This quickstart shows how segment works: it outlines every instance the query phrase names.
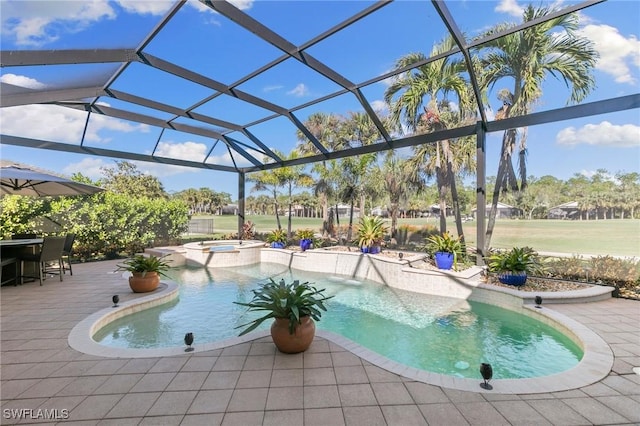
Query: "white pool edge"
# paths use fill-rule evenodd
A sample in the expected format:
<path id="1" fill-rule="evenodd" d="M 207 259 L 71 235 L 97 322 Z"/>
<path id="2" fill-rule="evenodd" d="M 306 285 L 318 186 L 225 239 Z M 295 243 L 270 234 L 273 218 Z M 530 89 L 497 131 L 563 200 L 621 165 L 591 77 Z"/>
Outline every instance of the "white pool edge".
<path id="1" fill-rule="evenodd" d="M 396 374 L 416 381 L 447 388 L 465 391 L 507 394 L 522 394 L 556 392 L 574 389 L 589 385 L 599 381 L 608 375 L 613 365 L 614 354 L 604 340 L 593 331 L 584 325 L 547 307 L 537 309 L 530 305 L 524 305 L 522 313 L 555 327 L 571 333 L 583 350 L 583 358 L 575 367 L 554 375 L 525 379 L 492 379 L 493 390 L 485 390 L 479 387 L 480 380 L 462 378 L 434 373 L 410 367 L 387 358 L 364 347 L 340 335 L 319 328 L 315 334 L 336 344 L 374 365 Z M 147 358 L 186 355 L 219 349 L 251 341 L 269 335 L 269 331 L 254 332 L 241 337 L 235 337 L 216 342 L 195 344 L 193 352 L 185 352 L 184 347 L 142 349 L 118 348 L 101 345 L 92 339 L 96 331 L 118 318 L 171 301 L 178 296 L 178 284 L 171 282 L 163 282 L 162 287 L 148 295 L 123 303 L 117 307 L 105 308 L 85 318 L 72 329 L 68 337 L 69 346 L 82 353 L 103 357 L 120 358 Z"/>

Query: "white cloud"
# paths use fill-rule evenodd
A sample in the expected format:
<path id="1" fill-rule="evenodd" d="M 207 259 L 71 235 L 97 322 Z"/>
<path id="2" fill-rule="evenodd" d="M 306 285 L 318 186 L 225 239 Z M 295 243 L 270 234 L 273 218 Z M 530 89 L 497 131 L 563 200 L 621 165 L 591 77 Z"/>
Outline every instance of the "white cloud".
<path id="1" fill-rule="evenodd" d="M 512 16 L 520 18 L 523 16 L 524 8 L 518 4 L 516 0 L 500 0 L 498 4 L 494 9 L 496 12 L 505 13 Z"/>
<path id="2" fill-rule="evenodd" d="M 302 83 L 300 83 L 293 89 L 287 92 L 288 95 L 292 95 L 297 97 L 301 97 L 305 96 L 309 94 L 309 91 L 307 87 Z"/>
<path id="3" fill-rule="evenodd" d="M 596 65 L 596 69 L 613 76 L 616 82 L 623 83 L 636 84 L 637 82 L 633 74 L 635 70 L 637 77 L 637 71 L 640 66 L 640 41 L 636 37 L 632 35 L 627 38 L 620 34 L 617 28 L 606 25 L 588 25 L 580 30 L 580 34 L 592 40 L 594 43 L 596 51 L 600 54 L 600 59 Z"/>
<path id="4" fill-rule="evenodd" d="M 22 87 L 33 89 L 45 89 L 46 85 L 34 79 L 24 76 L 17 75 L 9 73 L 4 75 L 0 76 L 0 82 Z"/>
<path id="5" fill-rule="evenodd" d="M 569 127 L 562 130 L 556 135 L 556 143 L 562 145 L 575 146 L 581 144 L 597 146 L 626 147 L 640 147 L 640 126 L 631 124 L 619 125 L 615 125 L 607 121 L 604 121 L 598 124 L 588 124 L 578 129 L 574 127 Z"/>
<path id="6" fill-rule="evenodd" d="M 104 176 L 100 168 L 111 166 L 111 162 L 108 162 L 102 159 L 92 158 L 85 158 L 79 162 L 70 164 L 65 167 L 62 171 L 67 175 L 72 175 L 75 173 L 79 173 L 94 180 L 105 177 Z"/>
<path id="7" fill-rule="evenodd" d="M 283 88 L 283 86 L 281 85 L 270 85 L 272 86 L 267 86 L 263 88 L 263 92 L 269 92 L 279 90 Z"/>
<path id="8" fill-rule="evenodd" d="M 79 144 L 81 139 L 86 120 L 86 112 L 53 105 L 40 105 L 39 104 L 3 108 L 1 118 L 2 131 L 6 134 L 15 135 L 23 137 L 75 144 Z M 85 137 L 86 142 L 107 143 L 110 139 L 100 135 L 101 131 L 107 130 L 126 133 L 136 132 L 147 133 L 150 129 L 148 125 L 142 124 L 132 124 L 126 121 L 98 114 L 92 114 Z"/>
<path id="9" fill-rule="evenodd" d="M 238 167 L 254 166 L 251 162 L 241 155 L 234 151 L 233 159 L 226 148 L 224 154 L 220 155 L 213 155 L 208 158 L 206 162 L 208 164 L 213 164 L 230 166 L 234 165 L 233 161 L 234 159 Z M 262 161 L 264 154 L 258 151 L 251 149 L 244 149 L 247 153 L 257 159 L 257 160 Z"/>
<path id="10" fill-rule="evenodd" d="M 204 160 L 208 149 L 206 145 L 201 143 L 191 142 L 175 143 L 160 142 L 157 148 L 156 155 L 164 157 L 181 159 L 183 160 L 196 161 L 200 162 Z"/>
<path id="11" fill-rule="evenodd" d="M 175 2 L 172 0 L 156 0 L 152 1 L 130 0 L 117 0 L 117 3 L 126 11 L 130 13 L 158 15 L 162 15 L 168 11 Z"/>
<path id="12" fill-rule="evenodd" d="M 381 100 L 375 100 L 371 102 L 371 106 L 375 112 L 388 112 L 388 106 L 385 101 Z"/>
<path id="13" fill-rule="evenodd" d="M 2 8 L 2 36 L 9 35 L 15 36 L 17 45 L 24 46 L 40 46 L 58 39 L 62 33 L 72 33 L 80 31 L 95 22 L 105 19 L 115 19 L 115 13 L 107 0 L 67 1 L 10 1 L 4 0 Z"/>

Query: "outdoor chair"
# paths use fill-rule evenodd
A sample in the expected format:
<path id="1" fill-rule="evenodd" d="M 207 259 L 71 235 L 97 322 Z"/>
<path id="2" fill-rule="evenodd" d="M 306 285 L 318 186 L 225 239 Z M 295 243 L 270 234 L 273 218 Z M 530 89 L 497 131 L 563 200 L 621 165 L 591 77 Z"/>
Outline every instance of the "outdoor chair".
<path id="1" fill-rule="evenodd" d="M 66 273 L 65 261 L 71 276 L 73 275 L 71 263 L 71 255 L 76 234 L 66 234 L 65 242 L 62 254 L 62 268 L 63 274 Z"/>
<path id="2" fill-rule="evenodd" d="M 21 283 L 23 283 L 25 278 L 24 271 L 24 262 L 33 262 L 37 264 L 38 276 L 28 276 L 32 278 L 38 278 L 41 286 L 43 281 L 48 273 L 60 275 L 60 281 L 63 281 L 63 276 L 62 255 L 66 237 L 52 237 L 44 237 L 40 250 L 36 253 L 23 253 L 19 254 L 18 259 L 21 264 Z M 56 269 L 49 267 L 49 264 L 57 262 L 58 266 Z"/>
<path id="3" fill-rule="evenodd" d="M 0 261 L 0 286 L 13 281 L 15 286 L 17 286 L 19 279 L 18 262 L 17 258 L 13 257 L 6 258 L 4 256 Z M 14 274 L 11 274 L 7 277 L 4 273 L 5 266 L 13 266 L 14 270 Z"/>

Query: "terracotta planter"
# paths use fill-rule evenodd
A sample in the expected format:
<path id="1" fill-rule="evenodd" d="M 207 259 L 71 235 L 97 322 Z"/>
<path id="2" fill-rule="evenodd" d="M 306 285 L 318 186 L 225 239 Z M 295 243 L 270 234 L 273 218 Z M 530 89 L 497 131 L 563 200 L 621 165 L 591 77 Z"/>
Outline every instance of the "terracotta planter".
<path id="1" fill-rule="evenodd" d="M 276 318 L 271 327 L 271 335 L 274 343 L 280 352 L 293 354 L 302 352 L 308 349 L 314 338 L 315 334 L 315 322 L 308 316 L 301 318 L 301 323 L 296 327 L 294 335 L 289 333 L 289 320 L 285 318 Z"/>
<path id="2" fill-rule="evenodd" d="M 131 288 L 133 292 L 140 293 L 150 292 L 154 290 L 158 287 L 160 280 L 160 275 L 156 272 L 147 272 L 143 278 L 142 273 L 138 272 L 132 272 L 133 276 L 129 277 L 129 283 Z"/>

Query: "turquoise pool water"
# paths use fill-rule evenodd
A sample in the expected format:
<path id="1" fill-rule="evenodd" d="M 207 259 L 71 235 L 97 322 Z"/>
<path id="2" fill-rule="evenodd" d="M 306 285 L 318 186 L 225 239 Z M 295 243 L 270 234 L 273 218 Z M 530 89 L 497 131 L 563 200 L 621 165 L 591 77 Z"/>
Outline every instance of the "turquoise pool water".
<path id="1" fill-rule="evenodd" d="M 251 290 L 269 277 L 309 281 L 334 296 L 317 327 L 340 334 L 371 350 L 403 364 L 437 373 L 472 378 L 478 378 L 478 367 L 481 362 L 491 362 L 495 378 L 527 378 L 549 375 L 564 371 L 576 365 L 582 357 L 581 348 L 553 328 L 533 319 L 495 306 L 464 300 L 418 294 L 390 288 L 378 283 L 288 269 L 280 264 L 257 264 L 235 270 L 198 268 L 183 268 L 171 270 L 170 275 L 180 286 L 179 299 L 120 319 L 99 330 L 93 338 L 103 345 L 132 348 L 149 348 L 182 346 L 185 332 L 194 332 L 195 344 L 218 341 L 237 336 L 239 330 L 234 328 L 250 319 L 244 308 L 230 302 L 235 301 L 248 301 L 252 295 Z M 271 324 L 264 324 L 264 330 Z"/>

